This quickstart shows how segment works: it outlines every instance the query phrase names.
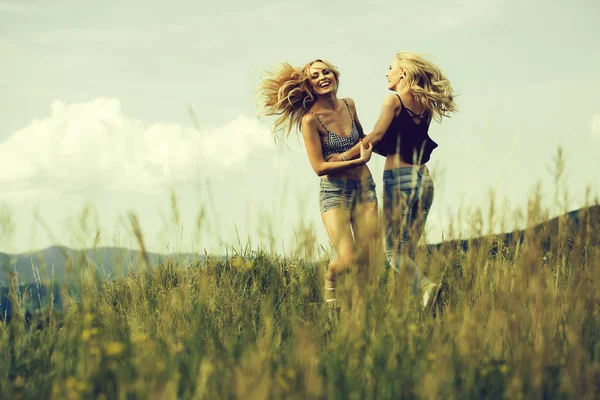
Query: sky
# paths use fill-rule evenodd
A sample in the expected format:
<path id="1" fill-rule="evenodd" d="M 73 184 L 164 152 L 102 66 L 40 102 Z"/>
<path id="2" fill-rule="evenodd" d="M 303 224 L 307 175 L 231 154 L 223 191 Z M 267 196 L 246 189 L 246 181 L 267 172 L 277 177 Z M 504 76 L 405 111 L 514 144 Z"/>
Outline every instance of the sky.
<path id="1" fill-rule="evenodd" d="M 296 132 L 276 144 L 270 133 L 273 118 L 257 118 L 257 86 L 267 70 L 284 61 L 300 66 L 318 57 L 333 63 L 341 72 L 338 96 L 353 98 L 366 133 L 374 126 L 387 89 L 386 70 L 397 51 L 425 53 L 448 77 L 458 95 L 459 113 L 432 125 L 429 133 L 439 145 L 428 164 L 437 188 L 424 240 L 431 242 L 472 235 L 472 217 L 478 208 L 486 216 L 492 191 L 497 204 L 496 218 L 488 229 L 499 232 L 525 223 L 512 217 L 525 208 L 539 183 L 544 203 L 553 215 L 583 206 L 600 193 L 600 33 L 600 3 L 594 0 L 576 0 L 567 7 L 562 3 L 525 0 L 433 0 L 425 2 L 369 1 L 326 2 L 320 1 L 120 2 L 109 0 L 98 3 L 76 1 L 0 0 L 0 109 L 0 251 L 15 253 L 31 251 L 57 244 L 78 248 L 101 246 L 138 247 L 132 232 L 131 213 L 136 214 L 148 249 L 160 252 L 183 251 L 219 253 L 266 243 L 270 231 L 279 252 L 293 252 L 301 232 L 311 232 L 325 249 L 329 243 L 318 212 L 318 178 L 311 168 L 300 136 Z M 553 204 L 555 181 L 553 173 L 559 145 L 563 150 L 565 165 L 561 187 L 569 194 L 567 203 Z M 384 158 L 374 154 L 369 164 L 381 201 Z"/>

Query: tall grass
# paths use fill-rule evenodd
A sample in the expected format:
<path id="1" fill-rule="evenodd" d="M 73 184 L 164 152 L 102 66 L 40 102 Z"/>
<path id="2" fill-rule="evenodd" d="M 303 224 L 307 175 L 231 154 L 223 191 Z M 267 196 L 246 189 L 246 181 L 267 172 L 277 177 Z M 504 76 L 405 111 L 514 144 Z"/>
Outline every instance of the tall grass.
<path id="1" fill-rule="evenodd" d="M 106 399 L 115 398 L 165 399 L 186 398 L 300 399 L 465 398 L 596 398 L 600 397 L 600 218 L 597 207 L 580 213 L 580 223 L 571 225 L 565 216 L 533 230 L 533 226 L 546 216 L 538 197 L 533 197 L 524 218 L 531 228 L 507 241 L 491 234 L 478 241 L 448 242 L 428 253 L 421 248 L 416 257 L 431 279 L 444 282 L 445 292 L 434 313 L 423 312 L 399 276 L 379 262 L 367 267 L 369 274 L 352 273 L 340 282 L 339 296 L 346 302 L 340 313 L 330 310 L 322 300 L 323 276 L 328 259 L 313 263 L 305 261 L 317 245 L 309 229 L 299 230 L 299 250 L 287 258 L 246 247 L 225 258 L 209 256 L 205 261 L 186 263 L 174 261 L 147 266 L 144 256 L 138 261 L 145 267 L 113 280 L 100 279 L 93 265 L 82 264 L 73 269 L 80 294 L 75 298 L 65 291 L 63 302 L 72 304 L 60 315 L 49 308 L 32 324 L 25 319 L 22 295 L 14 282 L 10 295 L 16 314 L 10 322 L 0 322 L 0 398 Z M 137 218 L 132 214 L 129 219 L 142 250 L 144 241 Z M 483 225 L 482 213 L 474 209 L 469 218 L 475 231 Z M 492 201 L 488 215 L 499 215 Z"/>

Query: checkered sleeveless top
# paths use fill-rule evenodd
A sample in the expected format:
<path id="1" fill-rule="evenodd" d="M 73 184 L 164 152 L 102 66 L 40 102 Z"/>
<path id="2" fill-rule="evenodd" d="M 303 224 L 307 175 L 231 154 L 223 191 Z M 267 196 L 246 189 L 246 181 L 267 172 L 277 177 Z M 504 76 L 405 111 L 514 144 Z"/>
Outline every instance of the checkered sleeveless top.
<path id="1" fill-rule="evenodd" d="M 359 142 L 360 136 L 351 111 L 348 104 L 344 98 L 343 101 L 345 103 L 352 120 L 352 129 L 350 135 L 346 137 L 330 131 L 316 114 L 309 112 L 314 115 L 328 133 L 326 141 L 321 143 L 322 154 L 324 159 L 335 153 L 342 153 L 350 149 Z"/>

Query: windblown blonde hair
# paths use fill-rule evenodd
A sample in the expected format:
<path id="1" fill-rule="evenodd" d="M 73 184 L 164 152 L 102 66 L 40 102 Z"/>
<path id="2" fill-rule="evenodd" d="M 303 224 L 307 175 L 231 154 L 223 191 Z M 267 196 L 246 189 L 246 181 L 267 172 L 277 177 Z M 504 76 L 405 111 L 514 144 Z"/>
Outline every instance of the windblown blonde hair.
<path id="1" fill-rule="evenodd" d="M 337 68 L 327 62 L 317 58 L 300 68 L 293 66 L 286 62 L 279 64 L 272 70 L 268 72 L 267 76 L 263 79 L 258 88 L 259 106 L 262 106 L 259 116 L 271 116 L 280 115 L 273 125 L 272 132 L 276 142 L 279 131 L 285 131 L 286 140 L 294 126 L 300 129 L 302 119 L 317 99 L 317 95 L 313 92 L 310 81 L 310 67 L 317 62 L 325 64 L 333 73 L 338 84 L 340 74 Z"/>
<path id="2" fill-rule="evenodd" d="M 449 118 L 449 113 L 457 111 L 457 106 L 454 100 L 455 94 L 449 81 L 442 73 L 438 67 L 418 54 L 409 52 L 398 52 L 396 58 L 399 66 L 403 67 L 406 71 L 406 82 L 409 89 L 417 102 L 421 104 L 431 117 L 440 123 L 444 116 Z"/>

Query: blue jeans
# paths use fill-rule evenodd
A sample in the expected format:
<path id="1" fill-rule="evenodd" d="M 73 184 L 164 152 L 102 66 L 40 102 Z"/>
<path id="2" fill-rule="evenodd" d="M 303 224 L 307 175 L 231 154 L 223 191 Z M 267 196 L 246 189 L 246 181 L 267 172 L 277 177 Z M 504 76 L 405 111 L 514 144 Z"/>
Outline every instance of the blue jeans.
<path id="1" fill-rule="evenodd" d="M 414 250 L 422 234 L 426 220 L 434 198 L 434 186 L 427 167 L 423 166 L 405 167 L 384 171 L 383 178 L 383 189 L 384 193 L 383 200 L 384 224 L 386 244 L 386 258 L 391 267 L 399 273 L 404 269 L 408 269 L 410 274 L 414 277 L 412 286 L 413 294 L 417 295 L 418 289 L 430 283 L 429 279 L 425 276 L 421 269 L 414 261 Z"/>

